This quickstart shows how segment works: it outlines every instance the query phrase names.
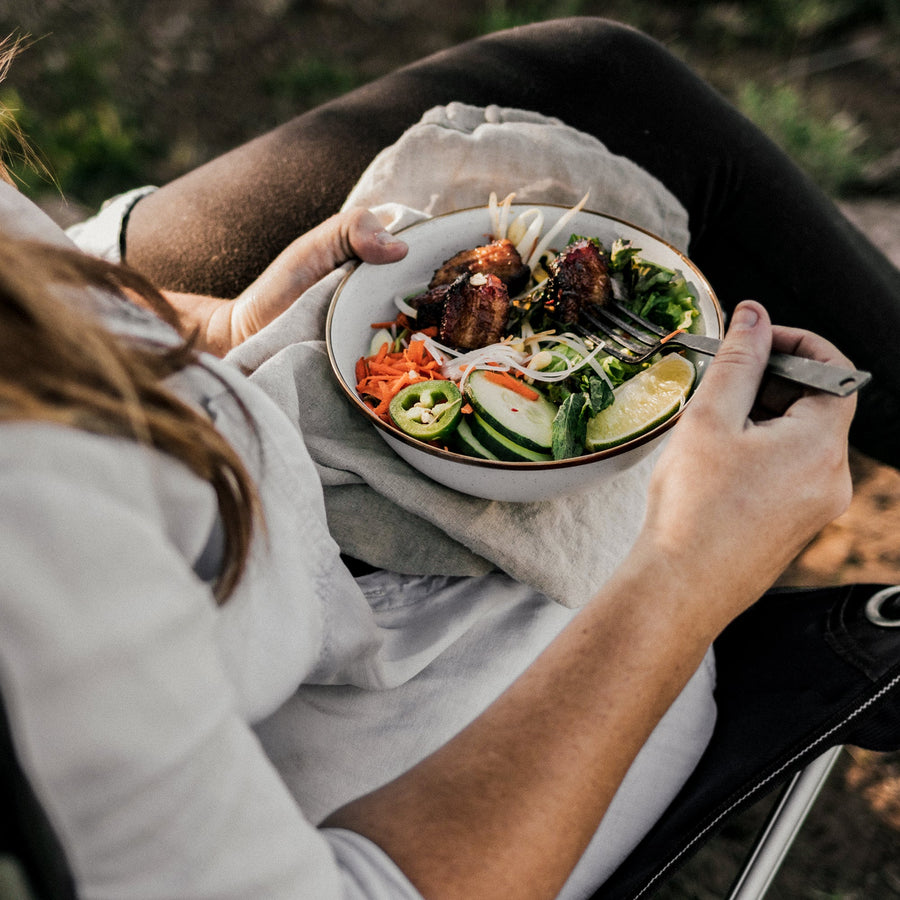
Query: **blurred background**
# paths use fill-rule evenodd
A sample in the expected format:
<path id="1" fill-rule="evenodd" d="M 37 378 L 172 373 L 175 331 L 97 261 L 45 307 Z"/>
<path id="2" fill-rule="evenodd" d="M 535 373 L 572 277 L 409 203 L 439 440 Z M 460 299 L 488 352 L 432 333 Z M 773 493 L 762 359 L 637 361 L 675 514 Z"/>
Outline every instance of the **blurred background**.
<path id="1" fill-rule="evenodd" d="M 547 18 L 571 15 L 603 15 L 638 27 L 665 43 L 761 126 L 840 204 L 847 214 L 900 265 L 900 0 L 608 0 L 459 0 L 438 6 L 431 0 L 0 0 L 0 35 L 20 34 L 30 42 L 0 89 L 0 99 L 36 149 L 47 171 L 42 174 L 22 160 L 14 166 L 24 190 L 65 226 L 86 216 L 108 196 L 141 184 L 160 184 L 302 111 L 421 56 L 485 32 Z M 772 900 L 887 900 L 900 897 L 900 754 L 873 754 L 848 747 L 770 893 Z M 785 583 L 824 584 L 858 581 L 900 583 L 900 473 L 854 455 L 857 495 L 849 512 L 826 530 L 785 574 Z M 766 808 L 761 804 L 731 824 L 660 896 L 696 900 L 721 896 Z M 10 138 L 5 149 L 15 159 L 22 149 Z"/>
<path id="2" fill-rule="evenodd" d="M 0 95 L 45 157 L 61 191 L 71 202 L 92 207 L 112 193 L 144 182 L 161 183 L 295 114 L 418 57 L 486 31 L 555 16 L 601 14 L 633 24 L 662 40 L 779 140 L 835 196 L 900 194 L 900 0 L 611 0 L 597 3 L 586 0 L 461 0 L 436 8 L 429 0 L 39 0 L 1 0 L 0 31 L 28 33 L 34 41 Z M 22 170 L 29 190 L 52 195 L 56 189 Z"/>

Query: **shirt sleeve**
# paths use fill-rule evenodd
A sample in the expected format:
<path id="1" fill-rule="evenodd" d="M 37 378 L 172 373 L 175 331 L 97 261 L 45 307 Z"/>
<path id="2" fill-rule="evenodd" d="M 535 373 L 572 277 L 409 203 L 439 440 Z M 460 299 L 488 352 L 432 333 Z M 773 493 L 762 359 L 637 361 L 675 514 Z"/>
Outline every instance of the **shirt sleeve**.
<path id="1" fill-rule="evenodd" d="M 93 216 L 66 229 L 66 233 L 75 244 L 85 252 L 112 262 L 121 262 L 125 255 L 125 227 L 132 208 L 142 198 L 158 189 L 154 186 L 143 186 L 118 195 L 104 202 L 99 211 Z"/>
<path id="2" fill-rule="evenodd" d="M 156 455 L 116 441 L 47 426 L 5 426 L 0 471 L 0 681 L 21 765 L 59 834 L 83 898 L 268 898 L 419 897 L 403 875 L 379 849 L 359 836 L 321 831 L 304 818 L 236 707 L 214 640 L 215 606 L 207 590 L 166 535 L 154 506 L 153 478 L 140 459 Z M 40 440 L 17 441 L 31 427 Z"/>

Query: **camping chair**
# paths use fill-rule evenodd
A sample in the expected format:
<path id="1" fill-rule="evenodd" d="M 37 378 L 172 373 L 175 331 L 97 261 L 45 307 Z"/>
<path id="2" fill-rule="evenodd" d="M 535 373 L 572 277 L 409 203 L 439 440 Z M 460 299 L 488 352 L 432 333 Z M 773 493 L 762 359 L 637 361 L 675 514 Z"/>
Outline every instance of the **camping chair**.
<path id="1" fill-rule="evenodd" d="M 757 900 L 763 896 L 844 743 L 878 751 L 900 749 L 900 586 L 853 585 L 826 589 L 773 591 L 737 620 L 717 639 L 719 717 L 712 741 L 691 778 L 659 822 L 623 864 L 595 894 L 593 900 L 633 900 L 648 898 L 733 816 L 781 785 L 787 785 L 731 891 L 730 900 Z M 0 701 L 0 858 L 0 900 L 74 900 L 75 894 L 64 854 L 17 762 L 4 709 Z M 4 894 L 4 886 L 17 884 L 30 886 L 28 891 Z"/>

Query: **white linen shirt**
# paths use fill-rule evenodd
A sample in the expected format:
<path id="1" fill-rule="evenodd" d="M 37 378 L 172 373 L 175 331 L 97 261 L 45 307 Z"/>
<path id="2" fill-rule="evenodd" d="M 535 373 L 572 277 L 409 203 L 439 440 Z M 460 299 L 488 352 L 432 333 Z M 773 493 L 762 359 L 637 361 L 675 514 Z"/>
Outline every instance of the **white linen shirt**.
<path id="1" fill-rule="evenodd" d="M 247 578 L 225 607 L 215 606 L 209 587 L 193 572 L 192 561 L 203 549 L 217 510 L 211 489 L 175 461 L 124 440 L 101 437 L 52 425 L 2 425 L 0 474 L 0 681 L 21 763 L 58 832 L 84 898 L 244 898 L 419 897 L 379 848 L 357 836 L 316 829 L 299 807 L 260 748 L 249 723 L 278 706 L 304 679 L 352 678 L 379 641 L 367 607 L 328 536 L 315 481 L 295 434 L 290 459 L 282 457 L 279 442 L 265 439 L 263 492 L 268 531 L 257 539 Z M 261 434 L 268 431 L 263 398 L 254 398 Z"/>
<path id="2" fill-rule="evenodd" d="M 192 565 L 205 548 L 216 513 L 213 491 L 179 463 L 135 444 L 45 424 L 3 425 L 0 460 L 0 682 L 24 768 L 58 831 L 85 898 L 398 898 L 420 896 L 383 852 L 359 835 L 313 827 L 331 809 L 405 770 L 477 715 L 575 614 L 499 573 L 481 578 L 424 578 L 378 573 L 353 581 L 327 532 L 318 484 L 299 437 L 263 395 L 240 389 L 257 422 L 254 436 L 235 441 L 256 466 L 268 529 L 257 537 L 246 576 L 226 605 L 218 607 Z M 662 811 L 696 763 L 714 724 L 713 669 L 708 657 L 639 756 L 563 897 L 583 897 L 612 871 Z M 229 438 L 228 411 L 238 414 L 236 401 L 226 394 L 203 400 Z"/>
<path id="3" fill-rule="evenodd" d="M 259 490 L 266 526 L 253 540 L 246 575 L 226 605 L 216 606 L 209 584 L 194 571 L 199 558 L 215 552 L 217 504 L 212 488 L 174 459 L 125 439 L 100 436 L 48 423 L 2 423 L 0 434 L 0 685 L 19 762 L 59 837 L 74 873 L 79 897 L 130 900 L 134 898 L 312 900 L 335 898 L 419 898 L 419 894 L 386 855 L 368 840 L 346 831 L 316 828 L 289 792 L 260 746 L 250 725 L 282 704 L 304 680 L 377 683 L 366 662 L 378 655 L 380 638 L 365 601 L 328 533 L 320 484 L 299 433 L 267 397 L 230 367 L 207 356 L 203 366 L 193 366 L 171 380 L 178 395 L 206 412 L 242 456 Z M 72 247 L 62 230 L 13 187 L 0 182 L 0 227 L 6 234 Z M 174 335 L 156 317 L 94 291 L 66 298 L 104 316 L 110 329 L 163 342 Z"/>

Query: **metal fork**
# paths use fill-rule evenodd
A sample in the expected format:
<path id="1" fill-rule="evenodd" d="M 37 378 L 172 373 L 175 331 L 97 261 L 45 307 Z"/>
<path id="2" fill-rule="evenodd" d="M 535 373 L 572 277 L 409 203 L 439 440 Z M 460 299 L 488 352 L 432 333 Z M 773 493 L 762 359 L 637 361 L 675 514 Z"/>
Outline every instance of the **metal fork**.
<path id="1" fill-rule="evenodd" d="M 581 310 L 579 328 L 583 336 L 601 347 L 608 354 L 628 363 L 640 363 L 659 353 L 679 347 L 712 356 L 716 353 L 722 343 L 717 339 L 680 330 L 671 333 L 635 313 L 617 301 L 612 300 L 605 304 Z M 780 353 L 771 353 L 766 371 L 798 384 L 839 396 L 846 396 L 861 388 L 871 379 L 871 373 L 831 365 L 807 358 Z"/>

